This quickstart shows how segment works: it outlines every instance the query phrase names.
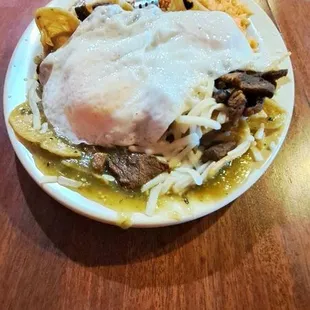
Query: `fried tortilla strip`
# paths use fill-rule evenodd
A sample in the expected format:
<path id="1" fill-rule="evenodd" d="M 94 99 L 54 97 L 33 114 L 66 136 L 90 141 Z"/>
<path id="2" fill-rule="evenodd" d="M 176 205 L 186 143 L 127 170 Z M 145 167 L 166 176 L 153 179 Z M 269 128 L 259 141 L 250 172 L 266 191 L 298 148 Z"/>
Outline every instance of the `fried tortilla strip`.
<path id="1" fill-rule="evenodd" d="M 11 113 L 9 118 L 9 122 L 16 134 L 17 134 L 24 139 L 32 143 L 38 144 L 42 148 L 52 153 L 61 157 L 68 158 L 76 158 L 81 156 L 81 152 L 75 147 L 68 144 L 64 141 L 57 137 L 52 130 L 48 130 L 43 133 L 39 130 L 35 130 L 32 125 L 32 113 L 28 103 L 23 103 L 14 109 Z"/>
<path id="2" fill-rule="evenodd" d="M 64 45 L 75 31 L 80 23 L 77 17 L 75 17 L 72 13 L 60 8 L 56 8 L 44 7 L 36 10 L 35 15 L 35 19 L 36 23 L 41 35 L 41 41 L 45 54 L 47 54 L 58 49 L 59 48 Z"/>
<path id="3" fill-rule="evenodd" d="M 32 125 L 33 119 L 31 110 L 28 104 L 27 103 L 23 103 L 14 109 L 11 113 L 9 118 L 9 122 L 12 127 L 16 133 L 24 139 L 32 143 L 37 143 L 39 144 L 45 136 L 47 134 L 41 134 L 39 130 L 35 130 Z"/>
<path id="4" fill-rule="evenodd" d="M 61 157 L 70 158 L 80 157 L 81 156 L 81 152 L 76 148 L 66 143 L 57 137 L 53 134 L 42 141 L 41 140 L 40 146 L 41 148 Z"/>
<path id="5" fill-rule="evenodd" d="M 91 175 L 93 173 L 90 165 L 90 161 L 88 162 L 86 161 L 85 163 L 85 158 L 81 159 L 83 160 L 75 159 L 66 159 L 61 161 L 62 164 L 67 167 L 78 172 L 80 172 Z"/>

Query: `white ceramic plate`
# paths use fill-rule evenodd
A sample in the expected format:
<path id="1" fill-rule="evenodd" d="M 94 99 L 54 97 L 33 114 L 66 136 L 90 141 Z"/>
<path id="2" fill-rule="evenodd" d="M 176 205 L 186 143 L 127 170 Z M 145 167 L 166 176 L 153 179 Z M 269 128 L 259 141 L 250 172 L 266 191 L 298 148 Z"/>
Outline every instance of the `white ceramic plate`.
<path id="1" fill-rule="evenodd" d="M 43 174 L 36 168 L 31 154 L 16 137 L 8 122 L 9 113 L 17 106 L 26 100 L 27 86 L 25 79 L 33 77 L 35 70 L 35 66 L 32 59 L 41 52 L 39 40 L 39 33 L 33 21 L 26 30 L 20 40 L 14 52 L 7 73 L 4 90 L 4 112 L 7 129 L 11 142 L 18 157 L 23 165 L 34 180 L 51 196 L 65 206 L 78 213 L 88 217 L 105 223 L 116 224 L 120 221 L 118 213 L 84 197 L 79 194 L 57 184 L 50 184 L 40 185 L 40 180 Z M 278 102 L 287 112 L 288 118 L 276 149 L 262 166 L 258 169 L 253 171 L 245 182 L 240 187 L 224 198 L 215 202 L 195 202 L 191 203 L 192 210 L 191 213 L 184 214 L 181 220 L 177 221 L 168 216 L 166 212 L 159 212 L 152 217 L 139 213 L 134 213 L 131 218 L 133 227 L 154 227 L 172 225 L 193 220 L 206 215 L 219 209 L 233 201 L 251 187 L 263 174 L 273 161 L 279 150 L 283 142 L 288 130 L 292 114 L 294 102 L 294 80 L 291 62 L 288 58 L 282 63 L 281 67 L 289 69 L 289 73 L 290 83 L 281 87 L 275 98 Z M 270 54 L 275 55 L 279 55 L 287 50 L 280 34 L 275 26 L 264 11 L 252 0 L 244 0 L 243 2 L 251 9 L 254 14 L 251 18 L 252 24 L 250 28 L 250 32 L 264 42 L 264 44 Z M 72 4 L 72 0 L 55 0 L 48 5 L 67 8 Z"/>

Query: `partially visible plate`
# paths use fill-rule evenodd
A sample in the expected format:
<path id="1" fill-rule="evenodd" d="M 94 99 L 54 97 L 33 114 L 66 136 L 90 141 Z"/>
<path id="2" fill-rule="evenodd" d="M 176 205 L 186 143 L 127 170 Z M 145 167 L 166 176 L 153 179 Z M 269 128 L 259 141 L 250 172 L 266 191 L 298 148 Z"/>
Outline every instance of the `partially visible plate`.
<path id="1" fill-rule="evenodd" d="M 74 211 L 87 217 L 106 223 L 115 224 L 119 224 L 119 215 L 116 211 L 112 210 L 86 198 L 75 192 L 58 184 L 47 184 L 43 185 L 39 182 L 43 175 L 36 167 L 31 154 L 26 148 L 16 137 L 11 127 L 8 123 L 8 119 L 11 112 L 15 107 L 26 100 L 27 88 L 27 80 L 33 77 L 35 70 L 35 66 L 33 60 L 35 56 L 41 53 L 41 49 L 39 37 L 39 33 L 33 20 L 24 33 L 17 45 L 11 60 L 6 77 L 4 91 L 4 114 L 7 128 L 10 139 L 16 153 L 20 161 L 31 176 L 40 187 L 52 197 L 65 206 Z M 153 217 L 149 217 L 141 213 L 133 213 L 131 219 L 132 226 L 137 227 L 156 227 L 172 225 L 193 220 L 206 215 L 219 209 L 236 199 L 251 187 L 263 174 L 270 165 L 276 156 L 284 140 L 288 130 L 292 115 L 294 103 L 294 80 L 291 61 L 287 57 L 280 66 L 289 69 L 288 75 L 290 82 L 282 86 L 275 96 L 276 101 L 287 111 L 287 120 L 276 148 L 260 168 L 253 171 L 242 185 L 225 197 L 215 202 L 206 202 L 196 201 L 191 205 L 192 209 L 190 213 L 184 214 L 178 221 L 168 216 L 166 211 L 158 212 Z M 243 1 L 250 9 L 254 13 L 251 19 L 250 33 L 263 42 L 265 47 L 271 55 L 279 56 L 287 51 L 286 47 L 280 34 L 276 27 L 264 11 L 252 0 L 245 0 Z M 72 4 L 73 0 L 56 0 L 51 2 L 48 6 L 53 6 L 67 8 Z"/>

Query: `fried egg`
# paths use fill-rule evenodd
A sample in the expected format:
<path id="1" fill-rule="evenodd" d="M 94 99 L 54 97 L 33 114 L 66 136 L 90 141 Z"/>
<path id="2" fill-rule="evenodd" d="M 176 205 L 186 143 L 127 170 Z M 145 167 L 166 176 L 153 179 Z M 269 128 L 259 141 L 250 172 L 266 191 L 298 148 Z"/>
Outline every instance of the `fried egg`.
<path id="1" fill-rule="evenodd" d="M 230 16 L 222 12 L 192 11 L 163 13 L 159 8 L 153 6 L 141 10 L 125 11 L 116 5 L 98 7 L 78 28 L 66 45 L 55 52 L 48 55 L 42 63 L 40 69 L 40 80 L 44 87 L 42 102 L 47 119 L 54 126 L 56 133 L 68 139 L 74 144 L 85 143 L 106 146 L 150 145 L 156 143 L 169 127 L 182 113 L 186 100 L 196 86 L 207 78 L 214 79 L 233 70 L 244 68 L 253 60 L 253 53 L 245 37 Z"/>

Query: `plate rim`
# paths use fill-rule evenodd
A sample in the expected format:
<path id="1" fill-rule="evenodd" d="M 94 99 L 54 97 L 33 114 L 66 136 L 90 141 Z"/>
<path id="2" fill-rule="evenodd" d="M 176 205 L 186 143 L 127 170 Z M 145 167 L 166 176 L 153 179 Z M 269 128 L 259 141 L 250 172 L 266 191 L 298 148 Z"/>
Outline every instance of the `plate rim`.
<path id="1" fill-rule="evenodd" d="M 9 79 L 13 71 L 14 61 L 24 40 L 28 38 L 35 26 L 33 19 L 20 38 L 11 57 L 5 78 L 3 97 L 3 110 L 6 128 L 13 148 L 19 160 L 30 176 L 47 194 L 60 203 L 71 210 L 81 215 L 97 221 L 114 225 L 119 225 L 119 213 L 74 192 L 76 194 L 79 195 L 91 205 L 96 206 L 98 212 L 76 203 L 69 193 L 73 191 L 65 187 L 53 184 L 44 184 L 40 183 L 40 177 L 43 175 L 34 163 L 30 164 L 29 160 L 25 157 L 23 144 L 19 141 L 8 122 L 8 118 L 11 111 L 9 107 Z M 288 118 L 285 127 L 282 132 L 276 149 L 269 156 L 260 169 L 256 169 L 257 177 L 249 178 L 236 188 L 226 197 L 214 202 L 214 206 L 209 206 L 192 215 L 186 216 L 177 221 L 173 219 L 156 215 L 149 217 L 141 213 L 133 213 L 131 227 L 144 228 L 159 227 L 175 225 L 191 221 L 205 216 L 226 206 L 242 195 L 254 185 L 264 174 L 274 160 L 282 146 L 288 132 L 291 123 L 294 106 L 295 96 L 295 87 L 294 74 L 291 60 L 289 57 L 288 62 L 288 67 L 290 74 L 291 84 L 291 93 L 292 101 L 291 108 L 287 113 Z M 253 15 L 258 14 L 263 16 L 269 27 L 273 28 L 287 51 L 285 43 L 277 27 L 263 9 L 253 0 L 242 1 L 255 11 Z M 58 5 L 59 0 L 55 0 L 50 2 L 47 6 Z M 68 0 L 67 4 L 72 4 L 72 0 Z M 61 6 L 66 7 L 62 1 Z M 30 155 L 31 153 L 27 150 Z"/>

